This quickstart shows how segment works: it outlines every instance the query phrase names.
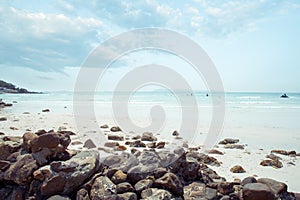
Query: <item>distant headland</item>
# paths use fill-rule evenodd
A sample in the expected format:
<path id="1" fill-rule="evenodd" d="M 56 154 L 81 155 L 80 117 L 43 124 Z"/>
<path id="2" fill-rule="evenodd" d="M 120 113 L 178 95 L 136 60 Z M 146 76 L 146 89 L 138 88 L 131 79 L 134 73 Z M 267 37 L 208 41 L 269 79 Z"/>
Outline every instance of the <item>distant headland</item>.
<path id="1" fill-rule="evenodd" d="M 13 83 L 8 83 L 2 80 L 0 80 L 0 94 L 2 93 L 6 93 L 23 94 L 37 94 L 41 92 L 37 92 L 29 91 L 28 90 L 23 88 L 19 88 L 12 84 Z"/>

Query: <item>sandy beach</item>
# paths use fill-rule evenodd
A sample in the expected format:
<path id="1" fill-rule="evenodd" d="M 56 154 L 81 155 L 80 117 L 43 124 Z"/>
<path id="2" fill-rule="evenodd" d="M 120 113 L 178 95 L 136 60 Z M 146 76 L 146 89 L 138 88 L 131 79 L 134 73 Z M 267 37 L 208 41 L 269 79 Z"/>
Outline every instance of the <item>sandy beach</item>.
<path id="1" fill-rule="evenodd" d="M 219 141 L 225 138 L 233 138 L 241 140 L 237 143 L 243 146 L 243 149 L 236 148 L 232 149 L 227 149 L 224 145 L 216 144 L 215 149 L 221 152 L 224 155 L 212 154 L 208 154 L 216 159 L 222 164 L 219 166 L 211 166 L 211 168 L 228 181 L 242 180 L 247 177 L 252 176 L 259 178 L 271 178 L 282 182 L 288 185 L 288 190 L 291 192 L 300 192 L 299 180 L 300 176 L 297 172 L 300 171 L 300 158 L 299 154 L 292 156 L 275 154 L 280 157 L 283 167 L 277 169 L 270 166 L 261 166 L 260 163 L 269 155 L 271 150 L 278 149 L 282 149 L 281 145 L 277 149 L 275 144 L 271 147 L 267 145 L 265 147 L 260 141 L 257 146 L 249 145 L 246 140 L 247 137 L 237 137 L 238 134 L 228 130 L 225 128 L 224 132 L 220 136 Z M 66 130 L 73 131 L 76 135 L 71 136 L 72 140 L 69 149 L 83 150 L 84 137 L 81 137 L 85 134 L 101 134 L 108 135 L 112 133 L 108 128 L 104 129 L 102 128 L 100 133 L 85 126 L 86 133 L 79 133 L 73 115 L 56 113 L 50 109 L 49 112 L 42 112 L 42 109 L 39 113 L 29 112 L 25 112 L 18 114 L 14 113 L 10 108 L 5 108 L 0 110 L 0 117 L 4 117 L 8 119 L 0 122 L 0 132 L 4 133 L 7 136 L 21 136 L 26 132 L 36 132 L 42 129 L 47 130 Z M 162 135 L 153 133 L 159 139 L 157 140 L 166 142 L 166 147 L 168 146 L 168 142 L 173 141 L 177 142 L 185 147 L 186 151 L 190 148 L 195 148 L 201 147 L 201 145 L 188 144 L 187 147 L 181 139 L 174 139 L 171 131 L 167 134 Z M 245 173 L 233 173 L 229 170 L 235 165 L 240 165 L 245 169 Z M 115 126 L 115 125 L 113 120 L 106 119 L 101 122 L 100 125 L 107 124 L 109 128 Z M 121 133 L 130 140 L 136 133 L 127 134 Z M 108 155 L 102 150 L 100 150 L 100 156 Z M 289 151 L 295 150 L 299 153 L 299 149 L 283 149 Z M 119 141 L 120 145 L 125 145 L 125 141 Z M 252 132 L 254 136 L 261 133 Z M 130 152 L 130 148 L 128 146 L 126 151 Z M 271 135 L 275 133 L 270 133 Z"/>

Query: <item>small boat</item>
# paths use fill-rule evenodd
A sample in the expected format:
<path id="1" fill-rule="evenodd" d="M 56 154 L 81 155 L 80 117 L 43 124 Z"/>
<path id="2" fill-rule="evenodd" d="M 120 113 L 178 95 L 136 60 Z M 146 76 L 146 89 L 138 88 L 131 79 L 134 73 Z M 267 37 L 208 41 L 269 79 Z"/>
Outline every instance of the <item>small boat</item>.
<path id="1" fill-rule="evenodd" d="M 281 98 L 290 98 L 286 95 L 288 94 L 285 94 L 281 95 Z"/>

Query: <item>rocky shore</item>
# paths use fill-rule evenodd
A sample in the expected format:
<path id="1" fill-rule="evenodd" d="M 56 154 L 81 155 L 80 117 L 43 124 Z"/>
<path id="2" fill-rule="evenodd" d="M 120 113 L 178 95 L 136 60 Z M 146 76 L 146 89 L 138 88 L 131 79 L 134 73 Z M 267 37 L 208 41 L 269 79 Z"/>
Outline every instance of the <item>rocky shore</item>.
<path id="1" fill-rule="evenodd" d="M 108 136 L 109 140 L 102 149 L 92 149 L 84 148 L 80 150 L 70 150 L 71 137 L 76 134 L 68 130 L 50 131 L 26 132 L 23 137 L 13 136 L 7 136 L 0 132 L 0 199 L 53 199 L 75 199 L 79 200 L 116 199 L 124 200 L 145 199 L 153 200 L 160 199 L 207 199 L 212 200 L 216 199 L 251 200 L 299 199 L 299 195 L 288 192 L 288 186 L 284 183 L 268 178 L 247 177 L 242 180 L 238 179 L 231 182 L 220 176 L 211 168 L 223 164 L 210 155 L 219 155 L 223 153 L 216 149 L 212 150 L 207 154 L 201 153 L 198 148 L 191 148 L 187 146 L 170 151 L 165 148 L 166 143 L 158 140 L 152 133 L 147 133 L 131 138 L 125 138 L 115 133 L 121 130 L 117 127 L 113 127 Z M 280 157 L 277 155 L 297 156 L 297 153 L 280 150 L 274 150 L 267 159 L 270 166 L 279 167 Z M 243 148 L 236 139 L 225 139 L 218 144 L 230 149 L 234 148 L 239 149 Z M 244 173 L 243 166 L 236 165 L 230 169 L 233 173 Z M 103 151 L 122 152 L 102 158 Z M 278 164 L 273 165 L 272 161 Z"/>

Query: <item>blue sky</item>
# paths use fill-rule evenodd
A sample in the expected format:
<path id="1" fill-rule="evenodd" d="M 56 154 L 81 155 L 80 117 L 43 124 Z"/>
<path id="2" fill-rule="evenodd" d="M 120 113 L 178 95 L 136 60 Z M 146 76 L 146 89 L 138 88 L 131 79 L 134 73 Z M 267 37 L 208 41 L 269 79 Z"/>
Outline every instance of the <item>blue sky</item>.
<path id="1" fill-rule="evenodd" d="M 0 79 L 15 83 L 16 85 L 39 91 L 72 90 L 80 67 L 89 54 L 97 45 L 113 36 L 132 29 L 147 27 L 157 27 L 170 29 L 186 35 L 198 43 L 207 53 L 216 65 L 222 79 L 226 91 L 257 91 L 300 92 L 300 25 L 300 2 L 295 0 L 280 1 L 260 0 L 230 1 L 212 0 L 164 1 L 153 0 L 125 1 L 110 0 L 94 1 L 65 1 L 61 0 L 51 1 L 41 1 L 35 0 L 27 1 L 16 0 L 12 1 L 0 1 Z M 181 72 L 195 89 L 206 90 L 205 86 L 184 63 L 165 54 L 158 55 L 146 51 L 129 56 L 132 62 L 124 63 L 117 63 L 111 67 L 102 81 L 102 90 L 110 90 L 119 80 L 115 77 L 120 77 L 133 67 L 149 62 L 174 66 L 175 70 Z"/>

